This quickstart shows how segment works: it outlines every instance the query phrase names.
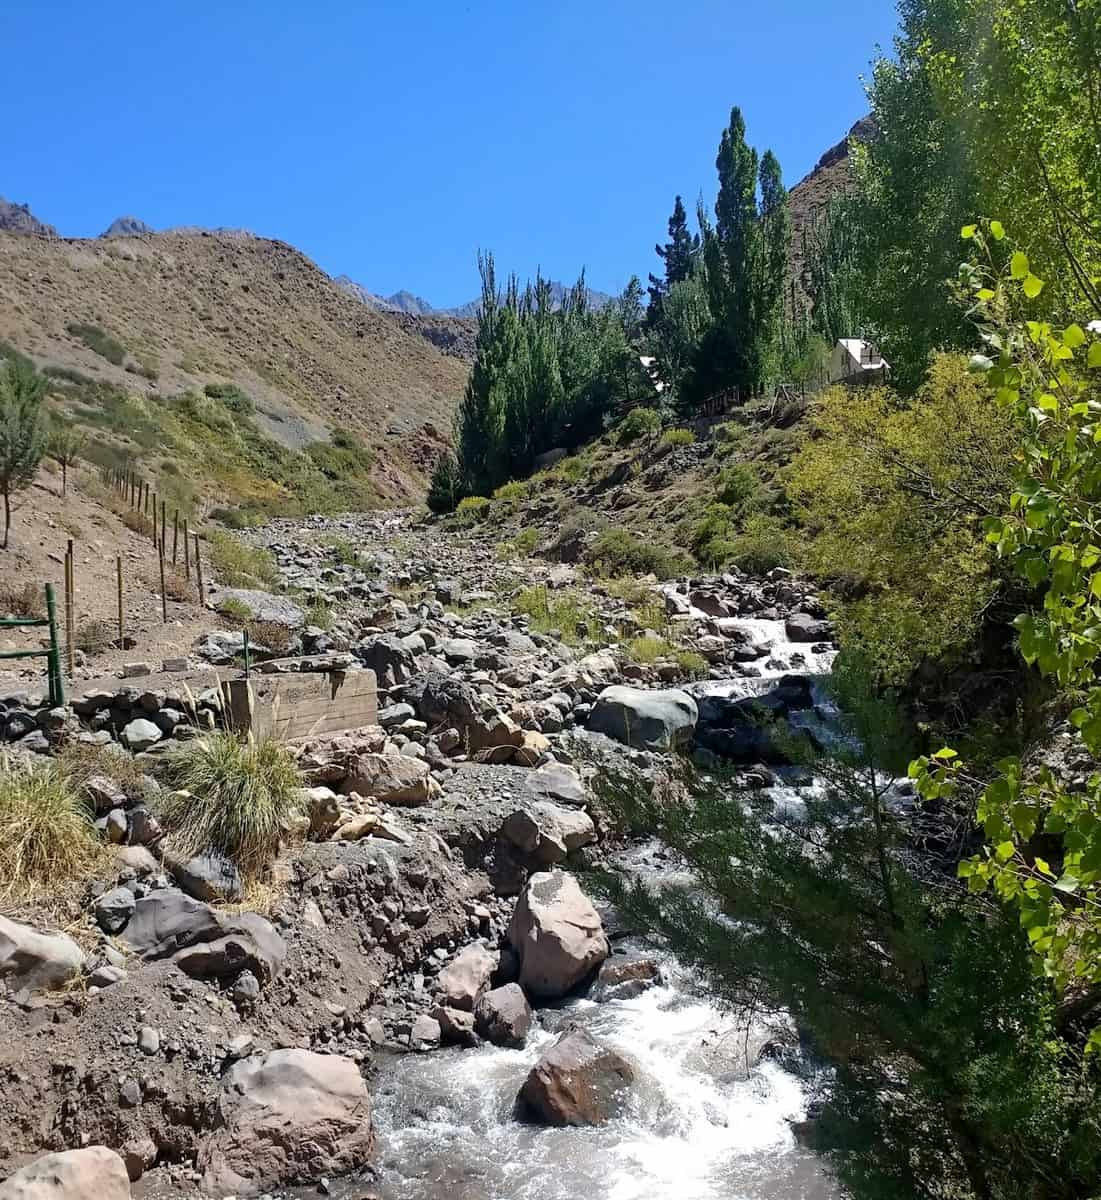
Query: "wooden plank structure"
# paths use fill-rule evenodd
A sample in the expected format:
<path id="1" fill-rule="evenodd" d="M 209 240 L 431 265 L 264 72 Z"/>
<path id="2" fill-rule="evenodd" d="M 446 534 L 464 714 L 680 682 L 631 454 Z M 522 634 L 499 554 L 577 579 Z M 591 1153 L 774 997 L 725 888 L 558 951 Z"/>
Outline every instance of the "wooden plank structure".
<path id="1" fill-rule="evenodd" d="M 290 740 L 377 724 L 377 681 L 373 671 L 361 670 L 350 672 L 296 672 L 265 674 L 252 673 L 249 678 L 224 681 L 222 687 L 226 716 L 230 727 L 240 732 L 249 732 L 259 737 L 273 735 L 283 740 Z"/>

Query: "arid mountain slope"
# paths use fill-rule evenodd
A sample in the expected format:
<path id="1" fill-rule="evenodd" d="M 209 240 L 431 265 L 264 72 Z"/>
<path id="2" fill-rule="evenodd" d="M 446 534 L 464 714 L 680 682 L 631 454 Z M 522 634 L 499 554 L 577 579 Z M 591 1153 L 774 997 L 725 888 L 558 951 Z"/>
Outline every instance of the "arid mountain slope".
<path id="1" fill-rule="evenodd" d="M 396 480 L 418 467 L 409 436 L 427 424 L 446 430 L 466 378 L 466 364 L 348 295 L 303 254 L 281 242 L 249 236 L 169 233 L 86 241 L 0 233 L 0 337 L 44 367 L 62 368 L 139 393 L 167 395 L 232 381 L 255 401 L 258 422 L 269 435 L 293 449 L 325 437 L 332 429 L 347 428 L 376 450 L 380 465 L 393 464 Z M 91 348 L 72 326 L 93 326 L 121 344 L 126 356 L 118 363 Z"/>

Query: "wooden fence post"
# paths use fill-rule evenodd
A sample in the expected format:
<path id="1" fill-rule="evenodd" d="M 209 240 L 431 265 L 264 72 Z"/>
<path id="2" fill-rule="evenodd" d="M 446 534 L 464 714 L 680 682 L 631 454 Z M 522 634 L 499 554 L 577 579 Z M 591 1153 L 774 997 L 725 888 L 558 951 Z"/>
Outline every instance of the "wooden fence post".
<path id="1" fill-rule="evenodd" d="M 124 616 L 123 593 L 123 579 L 122 558 L 120 554 L 116 559 L 117 589 L 118 646 L 120 650 L 124 648 Z"/>
<path id="2" fill-rule="evenodd" d="M 74 543 L 72 538 L 68 539 L 65 561 L 65 610 L 68 671 L 71 679 L 75 670 L 75 631 L 74 624 L 75 596 Z"/>
<path id="3" fill-rule="evenodd" d="M 160 530 L 160 543 L 163 548 L 165 543 L 166 529 L 166 501 L 163 497 L 161 501 Z"/>
<path id="4" fill-rule="evenodd" d="M 188 520 L 185 518 L 183 522 L 183 535 L 184 549 L 185 571 L 185 578 L 190 581 L 191 575 L 191 568 L 189 526 Z"/>
<path id="5" fill-rule="evenodd" d="M 50 644 L 50 650 L 48 656 L 48 668 L 50 699 L 54 707 L 65 705 L 65 686 L 61 668 L 60 651 L 57 632 L 56 605 L 54 587 L 52 583 L 45 583 L 47 616 Z"/>
<path id="6" fill-rule="evenodd" d="M 173 538 L 172 557 L 172 561 L 174 568 L 177 562 L 177 557 L 179 533 L 179 510 L 177 506 L 174 512 Z"/>
<path id="7" fill-rule="evenodd" d="M 199 538 L 198 532 L 194 536 L 194 549 L 197 581 L 200 607 L 205 607 L 205 596 Z"/>
<path id="8" fill-rule="evenodd" d="M 160 582 L 162 605 L 162 622 L 167 624 L 168 620 L 165 568 L 165 559 L 163 542 L 159 550 L 159 560 Z"/>

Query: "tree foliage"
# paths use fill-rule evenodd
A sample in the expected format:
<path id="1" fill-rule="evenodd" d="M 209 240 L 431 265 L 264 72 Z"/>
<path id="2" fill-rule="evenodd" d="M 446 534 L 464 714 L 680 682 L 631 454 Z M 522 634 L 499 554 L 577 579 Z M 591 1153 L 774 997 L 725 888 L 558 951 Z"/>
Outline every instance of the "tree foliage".
<path id="1" fill-rule="evenodd" d="M 989 844 L 983 853 L 960 868 L 976 891 L 990 887 L 1019 910 L 1021 922 L 1048 975 L 1062 988 L 1077 982 L 1087 986 L 1083 1009 L 1101 1022 L 1101 774 L 1094 769 L 1101 754 L 1101 686 L 1096 682 L 1101 653 L 1101 446 L 1101 324 L 1056 326 L 1030 316 L 1046 286 L 1023 251 L 1010 248 L 999 221 L 963 228 L 977 253 L 961 275 L 988 352 L 971 360 L 1014 422 L 1021 449 L 1016 485 L 1005 507 L 986 522 L 987 537 L 1004 563 L 1042 594 L 1042 603 L 1021 613 L 1015 620 L 1022 656 L 1077 703 L 1069 716 L 1090 767 L 1083 782 L 1072 785 L 1049 767 L 1028 770 L 1017 757 L 1003 760 L 998 777 L 984 789 L 977 810 Z M 934 799 L 953 792 L 968 779 L 953 750 L 916 760 L 911 769 L 926 795 Z M 1101 1050 L 1100 1025 L 1091 1043 Z"/>
<path id="2" fill-rule="evenodd" d="M 30 486 L 47 447 L 48 427 L 43 403 L 46 387 L 45 381 L 28 361 L 12 358 L 0 364 L 0 493 L 3 497 L 5 522 L 2 548 L 7 549 L 11 519 L 11 497 L 15 492 Z"/>
<path id="3" fill-rule="evenodd" d="M 844 645 L 861 649 L 874 663 L 879 679 L 902 684 L 924 658 L 940 659 L 968 648 L 1001 583 L 985 544 L 984 519 L 1001 511 L 1007 495 L 1017 445 L 1012 424 L 983 379 L 969 372 L 962 356 L 946 355 L 936 358 L 918 394 L 907 399 L 889 388 L 832 388 L 821 396 L 811 410 L 811 435 L 793 461 L 787 485 L 806 533 L 804 564 L 840 596 L 839 622 Z"/>

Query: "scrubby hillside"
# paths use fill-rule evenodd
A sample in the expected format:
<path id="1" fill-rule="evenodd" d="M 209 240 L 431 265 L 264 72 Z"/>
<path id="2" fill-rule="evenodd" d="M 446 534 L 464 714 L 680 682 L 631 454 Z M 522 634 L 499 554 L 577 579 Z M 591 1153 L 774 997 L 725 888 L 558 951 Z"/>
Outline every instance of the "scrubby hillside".
<path id="1" fill-rule="evenodd" d="M 58 398 L 78 418 L 99 427 L 110 423 L 88 410 L 127 402 L 144 411 L 156 426 L 159 399 L 231 386 L 249 397 L 256 430 L 290 452 L 329 441 L 334 429 L 349 433 L 371 452 L 375 485 L 382 498 L 416 495 L 438 429 L 446 429 L 465 380 L 466 366 L 386 315 L 374 312 L 345 293 L 301 253 L 283 243 L 254 237 L 172 233 L 82 241 L 0 234 L 0 338 L 70 388 Z"/>

